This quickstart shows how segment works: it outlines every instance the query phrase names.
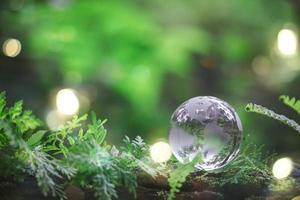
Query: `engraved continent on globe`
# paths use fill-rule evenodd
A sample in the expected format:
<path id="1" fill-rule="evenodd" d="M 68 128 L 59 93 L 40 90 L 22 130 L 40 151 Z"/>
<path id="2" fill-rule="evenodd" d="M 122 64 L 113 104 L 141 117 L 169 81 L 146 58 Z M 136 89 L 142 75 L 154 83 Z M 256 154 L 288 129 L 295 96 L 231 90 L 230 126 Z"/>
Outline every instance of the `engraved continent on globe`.
<path id="1" fill-rule="evenodd" d="M 180 162 L 185 163 L 192 161 L 194 157 L 198 154 L 202 155 L 203 161 L 195 166 L 197 169 L 211 170 L 223 167 L 235 158 L 239 151 L 242 140 L 242 127 L 240 119 L 233 107 L 224 101 L 212 96 L 199 96 L 187 100 L 176 109 L 171 118 L 171 127 L 169 133 L 169 141 L 174 155 Z"/>

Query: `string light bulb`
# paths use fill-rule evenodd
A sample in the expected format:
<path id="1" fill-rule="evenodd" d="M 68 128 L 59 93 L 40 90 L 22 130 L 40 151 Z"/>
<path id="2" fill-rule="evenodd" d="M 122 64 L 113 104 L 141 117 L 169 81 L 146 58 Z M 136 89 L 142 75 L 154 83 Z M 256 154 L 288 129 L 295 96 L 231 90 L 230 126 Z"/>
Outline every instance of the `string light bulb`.
<path id="1" fill-rule="evenodd" d="M 66 115 L 73 115 L 77 113 L 79 109 L 79 100 L 77 96 L 75 91 L 71 89 L 63 89 L 59 91 L 56 96 L 56 105 L 57 109 L 61 114 Z"/>
<path id="2" fill-rule="evenodd" d="M 12 39 L 8 39 L 4 41 L 2 48 L 4 55 L 8 56 L 9 57 L 16 57 L 21 51 L 21 44 L 19 40 L 11 38 Z"/>
<path id="3" fill-rule="evenodd" d="M 298 46 L 298 39 L 297 35 L 293 30 L 289 29 L 283 29 L 279 31 L 277 38 L 277 47 L 280 53 L 285 56 L 291 56 L 296 54 Z"/>
<path id="4" fill-rule="evenodd" d="M 273 176 L 278 179 L 283 179 L 289 176 L 291 173 L 293 169 L 293 163 L 291 159 L 287 157 L 286 157 L 279 159 L 274 163 L 272 171 L 273 172 Z"/>
<path id="5" fill-rule="evenodd" d="M 172 152 L 169 144 L 165 142 L 160 141 L 152 145 L 150 149 L 150 155 L 153 161 L 159 163 L 165 162 L 169 160 L 171 158 Z"/>

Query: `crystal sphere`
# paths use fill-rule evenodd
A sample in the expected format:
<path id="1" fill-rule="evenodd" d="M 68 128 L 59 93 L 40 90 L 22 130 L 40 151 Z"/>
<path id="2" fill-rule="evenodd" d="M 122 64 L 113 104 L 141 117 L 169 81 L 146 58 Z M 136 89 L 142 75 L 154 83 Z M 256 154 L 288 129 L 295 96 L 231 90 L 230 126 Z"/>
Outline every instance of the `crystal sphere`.
<path id="1" fill-rule="evenodd" d="M 202 161 L 195 166 L 200 170 L 214 170 L 225 166 L 236 157 L 239 151 L 242 140 L 242 125 L 239 117 L 233 108 L 233 107 L 224 101 L 215 97 L 209 96 L 199 96 L 190 99 L 181 104 L 172 115 L 171 120 L 171 127 L 169 133 L 169 142 L 173 153 L 178 160 L 183 163 L 187 163 L 193 160 L 194 157 L 200 153 L 203 159 Z"/>

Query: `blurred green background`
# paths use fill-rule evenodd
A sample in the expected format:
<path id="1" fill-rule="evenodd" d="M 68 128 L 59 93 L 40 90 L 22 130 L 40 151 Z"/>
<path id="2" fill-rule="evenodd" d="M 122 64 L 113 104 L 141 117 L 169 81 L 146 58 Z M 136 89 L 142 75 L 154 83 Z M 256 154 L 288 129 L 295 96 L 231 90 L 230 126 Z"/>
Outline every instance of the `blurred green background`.
<path id="1" fill-rule="evenodd" d="M 118 144 L 125 134 L 130 136 L 141 135 L 149 144 L 161 139 L 167 139 L 170 115 L 184 101 L 194 96 L 211 95 L 225 100 L 235 108 L 242 120 L 245 134 L 249 134 L 254 142 L 265 145 L 272 151 L 282 154 L 299 150 L 300 138 L 293 130 L 273 120 L 253 114 L 244 112 L 244 107 L 249 101 L 261 104 L 295 119 L 299 116 L 278 102 L 278 96 L 283 93 L 300 98 L 300 67 L 297 36 L 300 19 L 300 5 L 297 1 L 279 0 L 229 0 L 225 1 L 215 0 L 162 1 L 158 0 L 112 0 L 108 1 L 94 0 L 1 0 L 0 35 L 2 50 L 0 61 L 0 90 L 6 90 L 9 103 L 23 98 L 27 109 L 31 109 L 52 127 L 69 118 L 56 113 L 55 96 L 60 89 L 71 87 L 79 100 L 79 114 L 94 110 L 98 116 L 109 120 L 106 126 L 109 131 L 108 139 L 111 143 Z M 279 37 L 280 30 L 289 30 L 288 34 Z M 21 43 L 8 44 L 10 38 L 16 39 Z M 20 52 L 12 52 L 17 45 Z"/>

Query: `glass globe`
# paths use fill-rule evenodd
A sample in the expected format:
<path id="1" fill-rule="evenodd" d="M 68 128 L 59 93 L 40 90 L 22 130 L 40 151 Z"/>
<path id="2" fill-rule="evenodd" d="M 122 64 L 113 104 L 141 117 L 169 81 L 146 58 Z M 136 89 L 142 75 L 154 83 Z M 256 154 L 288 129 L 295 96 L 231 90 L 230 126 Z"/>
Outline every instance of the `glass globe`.
<path id="1" fill-rule="evenodd" d="M 176 109 L 171 118 L 171 127 L 169 133 L 169 142 L 173 153 L 180 162 L 185 163 L 192 161 L 196 155 L 201 154 L 203 160 L 195 166 L 197 169 L 212 170 L 217 169 L 225 166 L 236 157 L 239 151 L 242 140 L 242 125 L 239 117 L 233 108 L 233 107 L 224 101 L 215 97 L 209 96 L 199 96 L 187 100 Z"/>

